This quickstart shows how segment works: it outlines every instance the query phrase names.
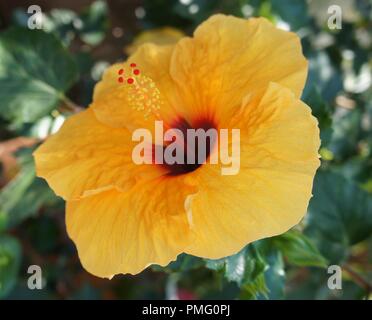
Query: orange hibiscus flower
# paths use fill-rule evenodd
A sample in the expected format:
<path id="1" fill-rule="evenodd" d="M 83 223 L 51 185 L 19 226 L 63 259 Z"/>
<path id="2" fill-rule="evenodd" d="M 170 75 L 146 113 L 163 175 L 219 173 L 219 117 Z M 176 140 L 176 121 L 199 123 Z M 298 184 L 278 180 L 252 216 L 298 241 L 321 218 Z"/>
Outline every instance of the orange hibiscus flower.
<path id="1" fill-rule="evenodd" d="M 60 130 L 39 147 L 34 154 L 38 175 L 46 179 L 53 190 L 67 201 L 66 218 L 68 234 L 75 243 L 83 266 L 94 275 L 109 278 L 118 273 L 136 274 L 151 264 L 166 265 L 182 252 L 201 257 L 215 259 L 234 254 L 250 242 L 283 233 L 299 222 L 304 215 L 311 195 L 313 178 L 319 165 L 318 150 L 320 142 L 317 122 L 308 106 L 299 100 L 307 75 L 307 62 L 302 55 L 300 41 L 295 34 L 277 29 L 263 18 L 245 20 L 229 16 L 215 15 L 199 26 L 191 39 L 187 36 L 174 45 L 159 46 L 154 44 L 144 44 L 124 63 L 111 66 L 95 88 L 93 102 L 88 109 L 69 118 Z M 155 120 L 161 119 L 167 127 L 210 128 L 240 128 L 240 172 L 235 175 L 221 175 L 221 164 L 179 165 L 135 164 L 132 160 L 132 151 L 136 144 L 132 139 L 132 132 L 137 128 L 153 129 Z M 118 81 L 118 69 L 131 70 L 131 63 L 136 63 L 140 71 L 135 87 Z"/>

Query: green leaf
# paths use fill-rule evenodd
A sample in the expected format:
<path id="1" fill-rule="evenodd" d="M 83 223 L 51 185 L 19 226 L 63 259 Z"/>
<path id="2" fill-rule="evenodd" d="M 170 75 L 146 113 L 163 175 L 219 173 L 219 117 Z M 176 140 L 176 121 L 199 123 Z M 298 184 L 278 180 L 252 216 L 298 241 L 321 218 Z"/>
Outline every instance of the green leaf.
<path id="1" fill-rule="evenodd" d="M 304 89 L 303 96 L 308 96 L 309 93 L 313 88 L 315 86 L 320 89 L 320 93 L 322 97 L 326 101 L 330 103 L 343 88 L 342 77 L 341 71 L 333 65 L 331 57 L 324 51 L 316 51 L 312 50 L 307 57 L 310 61 L 309 62 L 309 69 L 308 78 Z"/>
<path id="2" fill-rule="evenodd" d="M 246 248 L 247 252 L 246 259 L 246 264 L 245 277 L 244 282 L 246 283 L 254 281 L 268 268 L 266 258 L 263 257 L 263 255 L 259 249 L 259 247 L 254 243 L 253 243 Z"/>
<path id="3" fill-rule="evenodd" d="M 264 274 L 260 274 L 255 280 L 245 284 L 241 287 L 241 292 L 239 298 L 242 299 L 248 300 L 256 299 L 259 294 L 265 297 L 267 297 L 268 289 L 266 285 L 265 277 Z"/>
<path id="4" fill-rule="evenodd" d="M 267 297 L 269 290 L 267 286 L 266 281 L 265 273 L 270 267 L 267 262 L 266 255 L 264 259 L 256 242 L 246 247 L 247 256 L 246 257 L 246 263 L 243 281 L 242 282 L 241 289 L 240 298 L 245 299 L 255 299 L 260 296 Z"/>
<path id="5" fill-rule="evenodd" d="M 221 258 L 223 259 L 215 259 L 217 260 L 207 259 L 206 262 L 206 267 L 209 269 L 217 271 L 220 271 L 224 269 L 225 265 L 226 258 Z"/>
<path id="6" fill-rule="evenodd" d="M 12 28 L 0 34 L 0 117 L 15 123 L 29 122 L 33 122 L 47 114 L 57 106 L 63 98 L 66 91 L 74 82 L 77 76 L 76 67 L 74 61 L 66 50 L 57 38 L 40 30 L 31 30 L 20 28 Z"/>
<path id="7" fill-rule="evenodd" d="M 12 209 L 22 200 L 23 196 L 31 186 L 35 178 L 35 174 L 32 169 L 32 165 L 26 164 L 16 176 L 1 190 L 0 195 L 0 210 L 6 217 L 7 225 L 9 221 Z"/>
<path id="8" fill-rule="evenodd" d="M 318 247 L 324 256 L 334 261 L 345 258 L 346 253 L 341 250 L 348 250 L 348 247 L 356 244 L 366 239 L 372 235 L 372 196 L 366 192 L 357 185 L 338 174 L 325 171 L 319 171 L 316 176 L 313 190 L 314 196 L 311 201 L 309 206 L 308 225 L 305 231 L 317 242 Z M 337 253 L 336 257 L 333 253 Z"/>
<path id="9" fill-rule="evenodd" d="M 7 225 L 7 214 L 5 212 L 1 211 L 0 212 L 0 234 L 6 229 Z"/>
<path id="10" fill-rule="evenodd" d="M 81 22 L 78 16 L 74 11 L 67 9 L 52 9 L 47 13 L 43 13 L 42 26 L 43 30 L 48 33 L 52 33 L 58 37 L 66 46 L 69 45 L 74 38 L 76 33 L 75 26 L 80 24 Z M 28 20 L 30 16 L 24 9 L 18 8 L 13 11 L 12 16 L 12 21 L 14 25 L 19 26 L 24 28 L 28 28 Z"/>
<path id="11" fill-rule="evenodd" d="M 333 124 L 333 131 L 332 138 L 330 142 L 328 147 L 334 155 L 336 160 L 340 160 L 344 159 L 349 158 L 354 155 L 358 152 L 358 144 L 361 138 L 361 127 L 363 116 L 363 114 L 359 108 L 355 108 L 351 110 L 342 110 L 335 114 Z"/>
<path id="12" fill-rule="evenodd" d="M 247 294 L 253 290 L 258 286 L 264 292 L 264 285 L 262 285 L 262 275 L 267 266 L 265 261 L 256 247 L 252 243 L 236 254 L 222 259 L 214 260 L 207 260 L 206 265 L 207 268 L 221 272 L 228 281 L 234 282 L 239 286 L 244 287 L 243 291 Z M 257 294 L 260 292 L 254 292 Z"/>
<path id="13" fill-rule="evenodd" d="M 204 261 L 200 258 L 196 257 L 186 254 L 180 254 L 177 258 L 177 260 L 172 262 L 172 263 L 165 267 L 161 267 L 157 265 L 152 265 L 152 269 L 155 271 L 164 271 L 169 273 L 178 272 L 188 272 L 188 271 L 196 269 L 202 266 L 204 266 Z"/>
<path id="14" fill-rule="evenodd" d="M 244 278 L 246 271 L 246 252 L 247 251 L 243 250 L 238 253 L 234 255 L 227 258 L 226 257 L 225 264 L 225 276 L 228 281 L 236 282 L 239 286 L 241 284 L 244 279 Z"/>
<path id="15" fill-rule="evenodd" d="M 266 257 L 267 264 L 267 268 L 264 273 L 265 285 L 267 289 L 259 292 L 258 299 L 283 299 L 284 297 L 285 280 L 286 280 L 285 274 L 284 265 L 282 254 L 280 251 L 272 250 L 271 249 L 271 253 Z"/>
<path id="16" fill-rule="evenodd" d="M 309 20 L 307 5 L 306 1 L 281 0 L 280 0 L 271 0 L 272 10 L 275 13 L 279 15 L 282 20 L 290 24 L 292 30 L 297 30 L 307 25 Z"/>
<path id="17" fill-rule="evenodd" d="M 15 238 L 5 235 L 0 235 L 0 298 L 5 297 L 15 285 L 17 276 L 20 268 L 21 252 L 20 246 L 18 242 Z"/>
<path id="18" fill-rule="evenodd" d="M 206 264 L 207 268 L 218 271 L 222 271 L 225 277 L 229 281 L 235 282 L 240 286 L 245 276 L 246 268 L 246 260 L 247 252 L 246 248 L 236 254 L 228 257 L 216 260 L 207 260 Z"/>
<path id="19" fill-rule="evenodd" d="M 273 243 L 282 253 L 289 263 L 294 265 L 301 266 L 310 266 L 325 267 L 328 265 L 327 260 L 323 257 L 315 246 L 308 237 L 303 234 L 299 231 L 291 230 L 279 236 L 272 238 Z"/>
<path id="20" fill-rule="evenodd" d="M 69 45 L 74 38 L 76 33 L 75 29 L 75 25 L 78 25 L 80 21 L 77 15 L 74 11 L 66 9 L 52 9 L 48 14 L 43 16 L 43 30 L 49 33 L 55 34 L 65 45 Z"/>
<path id="21" fill-rule="evenodd" d="M 90 45 L 95 46 L 102 42 L 105 36 L 109 23 L 107 15 L 108 14 L 107 5 L 104 1 L 96 1 L 80 16 L 82 24 L 82 27 L 79 31 L 80 36 L 83 41 Z"/>
<path id="22" fill-rule="evenodd" d="M 322 145 L 323 146 L 327 145 L 331 139 L 332 133 L 332 113 L 328 103 L 324 101 L 319 91 L 316 86 L 313 86 L 302 98 L 304 102 L 310 106 L 312 110 L 312 113 L 318 120 L 320 130 L 320 134 Z"/>
<path id="23" fill-rule="evenodd" d="M 47 185 L 45 181 L 35 176 L 34 165 L 30 155 L 21 161 L 21 169 L 17 176 L 2 189 L 0 193 L 0 216 L 4 217 L 6 228 L 13 227 L 21 222 L 25 219 L 36 214 L 41 207 L 46 204 L 50 205 L 56 203 L 58 199 Z"/>

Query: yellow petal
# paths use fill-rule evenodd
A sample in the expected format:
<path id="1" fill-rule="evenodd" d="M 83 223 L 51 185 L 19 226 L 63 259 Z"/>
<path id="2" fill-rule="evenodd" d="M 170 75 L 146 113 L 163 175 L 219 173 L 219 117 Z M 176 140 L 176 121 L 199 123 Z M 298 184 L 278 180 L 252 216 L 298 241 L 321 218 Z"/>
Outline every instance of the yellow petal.
<path id="1" fill-rule="evenodd" d="M 236 176 L 221 176 L 220 167 L 207 164 L 194 174 L 200 186 L 200 191 L 191 199 L 192 225 L 198 239 L 185 252 L 198 256 L 215 259 L 234 254 L 250 242 L 283 233 L 299 222 L 306 212 L 307 207 L 311 194 L 313 178 L 319 165 L 318 152 L 320 142 L 317 121 L 311 114 L 310 108 L 296 98 L 290 90 L 276 84 L 270 84 L 261 101 L 248 103 L 244 108 L 244 112 L 233 125 L 241 129 L 241 168 Z"/>
<path id="2" fill-rule="evenodd" d="M 60 130 L 55 134 L 47 139 L 34 153 L 37 175 L 46 179 L 53 190 L 59 195 L 66 199 L 74 199 L 112 188 L 116 188 L 123 191 L 131 188 L 140 177 L 145 177 L 148 173 L 150 178 L 159 175 L 156 171 L 156 166 L 135 165 L 132 160 L 132 149 L 135 143 L 131 141 L 131 134 L 127 129 L 107 127 L 97 120 L 92 110 L 89 109 L 67 119 Z"/>
<path id="3" fill-rule="evenodd" d="M 132 54 L 142 45 L 146 43 L 151 43 L 159 45 L 168 45 L 176 43 L 180 39 L 186 35 L 182 31 L 172 27 L 162 27 L 164 28 L 153 29 L 141 32 L 139 35 L 137 35 L 131 45 L 130 45 L 125 48 L 125 52 L 128 54 Z"/>
<path id="4" fill-rule="evenodd" d="M 68 202 L 66 219 L 68 234 L 76 244 L 81 262 L 85 269 L 96 276 L 111 278 L 114 274 L 125 273 L 137 274 L 151 264 L 158 264 L 164 266 L 177 257 L 190 242 L 191 236 L 188 220 L 185 209 L 185 201 L 187 196 L 194 191 L 191 187 L 187 187 L 180 178 L 162 178 L 148 183 L 138 185 L 128 193 L 122 193 L 112 190 L 79 200 Z"/>
<path id="5" fill-rule="evenodd" d="M 155 120 L 161 120 L 169 122 L 176 117 L 173 106 L 178 105 L 178 100 L 176 97 L 172 79 L 169 74 L 169 68 L 170 58 L 173 51 L 173 46 L 158 46 L 151 44 L 145 44 L 132 55 L 125 64 L 116 64 L 110 67 L 105 73 L 102 80 L 95 87 L 93 102 L 92 107 L 99 121 L 113 127 L 125 127 L 130 130 L 141 128 L 153 129 Z M 137 92 L 134 85 L 118 82 L 118 70 L 124 69 L 123 75 L 125 79 L 132 77 L 135 79 L 145 79 L 146 84 L 142 86 L 139 81 L 139 91 Z M 131 63 L 135 63 L 137 69 L 141 71 L 139 77 L 136 77 L 131 74 L 133 68 L 129 67 Z"/>
<path id="6" fill-rule="evenodd" d="M 177 43 L 172 57 L 171 74 L 178 87 L 179 92 L 185 102 L 186 107 L 194 114 L 202 113 L 208 115 L 215 112 L 218 123 L 222 123 L 232 116 L 240 105 L 243 97 L 249 94 L 255 97 L 261 97 L 269 82 L 276 82 L 290 88 L 298 98 L 303 89 L 307 73 L 307 62 L 302 54 L 300 40 L 296 34 L 278 29 L 264 18 L 254 18 L 246 20 L 230 16 L 215 15 L 200 25 L 196 30 L 193 38 L 184 38 Z"/>

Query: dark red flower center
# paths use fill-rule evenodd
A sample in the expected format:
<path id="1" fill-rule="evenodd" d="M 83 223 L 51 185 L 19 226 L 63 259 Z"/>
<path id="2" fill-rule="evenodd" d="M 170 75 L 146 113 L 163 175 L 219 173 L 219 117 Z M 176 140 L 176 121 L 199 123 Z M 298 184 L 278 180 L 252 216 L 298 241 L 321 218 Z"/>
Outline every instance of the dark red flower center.
<path id="1" fill-rule="evenodd" d="M 171 176 L 175 176 L 189 173 L 194 171 L 207 161 L 215 145 L 218 138 L 217 135 L 217 130 L 208 130 L 211 129 L 216 129 L 216 125 L 212 120 L 206 119 L 202 119 L 195 121 L 192 126 L 185 119 L 181 118 L 172 124 L 171 128 L 178 129 L 182 132 L 181 136 L 174 139 L 177 144 L 181 145 L 184 151 L 183 163 L 168 164 L 165 160 L 161 166 L 165 168 L 168 172 L 167 174 Z M 188 129 L 194 129 L 197 134 L 188 135 Z M 163 146 L 163 154 L 164 155 L 167 146 Z M 194 159 L 196 161 L 190 161 L 190 159 Z"/>

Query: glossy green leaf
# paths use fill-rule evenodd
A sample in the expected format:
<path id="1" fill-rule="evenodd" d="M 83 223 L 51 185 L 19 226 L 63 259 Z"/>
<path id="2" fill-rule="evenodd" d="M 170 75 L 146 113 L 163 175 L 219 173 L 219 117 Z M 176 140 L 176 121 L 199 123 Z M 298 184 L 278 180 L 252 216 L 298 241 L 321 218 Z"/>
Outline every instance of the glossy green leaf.
<path id="1" fill-rule="evenodd" d="M 235 282 L 238 286 L 242 288 L 242 298 L 247 299 L 253 298 L 260 293 L 263 294 L 266 292 L 265 280 L 263 274 L 267 267 L 266 262 L 259 251 L 252 243 L 236 254 L 222 259 L 214 260 L 207 260 L 206 265 L 209 269 L 220 271 L 228 281 Z"/>
<path id="2" fill-rule="evenodd" d="M 311 266 L 326 267 L 327 263 L 326 259 L 322 256 L 318 250 L 309 238 L 305 235 L 298 231 L 292 230 L 283 234 L 272 239 L 274 245 L 281 251 L 288 262 L 293 265 L 302 266 Z"/>
<path id="3" fill-rule="evenodd" d="M 248 250 L 244 249 L 236 254 L 228 257 L 216 260 L 207 260 L 206 264 L 207 268 L 218 271 L 222 271 L 224 275 L 227 280 L 235 282 L 240 285 L 244 279 L 246 273 L 247 259 L 247 251 Z"/>
<path id="4" fill-rule="evenodd" d="M 52 35 L 39 30 L 31 30 L 20 28 L 12 28 L 0 34 L 0 117 L 15 123 L 32 122 L 42 117 L 58 106 L 66 91 L 75 81 L 77 74 L 76 67 L 73 59 L 60 42 Z"/>

